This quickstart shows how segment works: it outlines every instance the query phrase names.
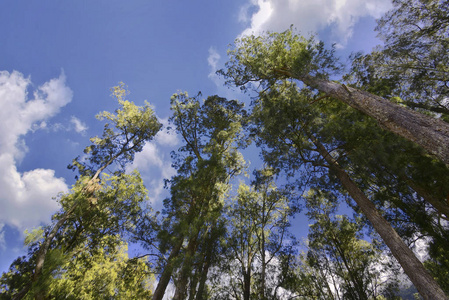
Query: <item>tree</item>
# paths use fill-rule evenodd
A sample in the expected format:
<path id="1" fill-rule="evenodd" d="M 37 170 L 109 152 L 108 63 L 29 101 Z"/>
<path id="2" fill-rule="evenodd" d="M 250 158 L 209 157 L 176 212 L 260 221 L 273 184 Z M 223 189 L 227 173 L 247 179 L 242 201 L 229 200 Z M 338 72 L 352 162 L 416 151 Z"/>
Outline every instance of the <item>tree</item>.
<path id="1" fill-rule="evenodd" d="M 172 95 L 171 101 L 173 114 L 170 120 L 176 130 L 184 140 L 184 145 L 172 156 L 175 160 L 174 166 L 178 169 L 178 174 L 169 181 L 171 197 L 165 201 L 164 221 L 159 236 L 160 241 L 159 248 L 162 254 L 170 251 L 167 258 L 163 259 L 161 275 L 152 299 L 162 299 L 170 279 L 174 277 L 176 289 L 174 298 L 179 299 L 185 299 L 190 292 L 190 297 L 197 295 L 201 298 L 204 293 L 205 282 L 205 278 L 195 278 L 194 274 L 206 274 L 211 265 L 212 255 L 207 255 L 208 259 L 204 261 L 201 254 L 197 253 L 197 249 L 202 249 L 207 253 L 212 253 L 217 238 L 216 233 L 220 231 L 220 221 L 224 200 L 229 188 L 229 181 L 237 174 L 243 170 L 245 163 L 238 149 L 246 143 L 242 135 L 242 125 L 245 121 L 246 114 L 241 103 L 234 100 L 229 100 L 216 96 L 208 97 L 202 105 L 199 99 L 200 94 L 196 97 L 189 97 L 187 93 L 181 93 Z"/>
<path id="2" fill-rule="evenodd" d="M 70 167 L 78 170 L 80 175 L 70 193 L 61 196 L 59 200 L 62 209 L 53 216 L 53 224 L 47 226 L 35 236 L 34 242 L 30 244 L 27 270 L 33 269 L 26 281 L 22 282 L 21 289 L 14 295 L 14 299 L 20 299 L 29 293 L 37 299 L 44 299 L 49 290 L 48 285 L 51 281 L 53 271 L 57 269 L 64 260 L 74 254 L 79 245 L 87 243 L 94 251 L 105 234 L 113 235 L 122 234 L 131 228 L 138 217 L 147 196 L 146 190 L 138 173 L 124 174 L 124 166 L 133 160 L 135 153 L 141 151 L 144 143 L 152 139 L 159 130 L 161 126 L 148 103 L 142 108 L 125 99 L 127 92 L 123 83 L 111 89 L 120 106 L 116 113 L 103 112 L 96 117 L 107 120 L 102 137 L 91 138 L 92 145 L 85 148 L 85 159 L 76 158 Z M 117 168 L 112 175 L 107 175 L 106 170 L 116 162 Z"/>
<path id="3" fill-rule="evenodd" d="M 289 218 L 295 210 L 287 191 L 275 187 L 273 169 L 267 168 L 255 172 L 256 178 L 250 187 L 243 183 L 240 184 L 236 196 L 227 209 L 228 233 L 224 248 L 227 250 L 221 259 L 220 268 L 216 277 L 214 298 L 233 299 L 269 299 L 277 296 L 276 292 L 281 284 L 278 274 L 281 270 L 278 266 L 279 257 L 283 250 L 289 247 L 286 240 L 293 239 L 288 232 Z M 229 278 L 229 284 L 223 284 L 223 278 Z"/>
<path id="4" fill-rule="evenodd" d="M 82 245 L 76 250 L 81 256 L 73 258 L 57 270 L 54 282 L 51 284 L 49 293 L 51 298 L 102 299 L 148 299 L 151 295 L 151 284 L 154 282 L 149 269 L 144 259 L 135 258 L 129 259 L 127 253 L 127 244 L 118 240 L 116 248 L 101 248 L 91 255 L 82 249 L 89 246 L 88 244 Z M 111 236 L 104 236 L 102 240 L 111 239 L 117 239 L 117 237 Z"/>
<path id="5" fill-rule="evenodd" d="M 337 181 L 332 184 L 327 184 L 327 189 L 338 191 L 338 181 L 356 203 L 358 207 L 364 214 L 382 238 L 421 294 L 427 299 L 447 299 L 441 289 L 425 269 L 421 263 L 403 241 L 391 225 L 354 181 L 337 159 L 341 158 L 338 148 L 334 150 L 327 150 L 336 146 L 337 141 L 326 135 L 322 136 L 324 124 L 332 120 L 333 116 L 326 116 L 317 106 L 317 102 L 311 99 L 311 92 L 306 90 L 299 92 L 295 84 L 288 81 L 278 84 L 274 84 L 260 93 L 254 109 L 255 131 L 259 138 L 259 144 L 266 144 L 265 157 L 266 161 L 274 167 L 281 168 L 295 172 L 304 170 L 317 173 L 315 182 L 320 183 L 325 177 L 324 169 L 328 169 L 330 178 L 336 177 Z M 309 171 L 302 164 L 311 164 Z"/>
<path id="6" fill-rule="evenodd" d="M 357 55 L 352 69 L 354 82 L 361 88 L 368 90 L 382 85 L 386 87 L 387 97 L 396 97 L 402 105 L 429 113 L 441 115 L 442 119 L 448 121 L 449 108 L 447 104 L 447 97 L 449 93 L 449 57 L 446 50 L 449 44 L 449 6 L 446 1 L 428 0 L 394 0 L 393 9 L 380 19 L 376 29 L 384 44 L 368 55 Z"/>
<path id="7" fill-rule="evenodd" d="M 219 72 L 226 77 L 228 84 L 233 84 L 244 88 L 249 82 L 258 82 L 266 87 L 280 80 L 287 79 L 293 79 L 301 81 L 305 84 L 324 93 L 323 97 L 332 97 L 341 101 L 375 119 L 380 126 L 416 143 L 438 158 L 446 164 L 449 164 L 449 125 L 445 122 L 426 115 L 407 109 L 376 95 L 326 79 L 326 72 L 331 71 L 337 71 L 339 68 L 333 55 L 333 51 L 325 50 L 323 43 L 315 43 L 312 38 L 308 40 L 293 34 L 291 29 L 281 33 L 270 33 L 259 37 L 249 36 L 236 40 L 234 48 L 228 51 L 229 60 L 226 64 L 226 69 Z"/>
<path id="8" fill-rule="evenodd" d="M 363 240 L 362 228 L 363 224 L 360 219 L 352 221 L 345 215 L 336 215 L 336 200 L 331 201 L 325 193 L 310 190 L 307 196 L 308 215 L 310 220 L 315 222 L 310 226 L 308 238 L 308 251 L 304 263 L 310 267 L 317 269 L 316 274 L 324 274 L 323 281 L 328 282 L 325 290 L 335 298 L 340 299 L 378 299 L 388 287 L 383 287 L 387 284 L 395 286 L 395 282 L 382 282 L 381 271 L 386 271 L 382 263 L 382 250 L 374 244 Z"/>

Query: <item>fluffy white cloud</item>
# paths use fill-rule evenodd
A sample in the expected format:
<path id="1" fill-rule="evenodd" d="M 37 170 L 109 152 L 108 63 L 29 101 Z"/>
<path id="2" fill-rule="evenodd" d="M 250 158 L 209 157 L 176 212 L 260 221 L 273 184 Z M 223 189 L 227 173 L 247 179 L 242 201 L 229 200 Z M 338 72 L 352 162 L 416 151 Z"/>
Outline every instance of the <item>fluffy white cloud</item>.
<path id="1" fill-rule="evenodd" d="M 363 1 L 357 0 L 252 0 L 242 7 L 239 18 L 240 21 L 249 23 L 247 28 L 242 32 L 242 35 L 259 34 L 265 31 L 283 31 L 287 29 L 292 25 L 305 34 L 314 33 L 329 26 L 337 42 L 345 44 L 352 35 L 353 27 L 361 17 L 368 16 L 378 18 L 391 7 L 391 0 L 367 0 Z"/>
<path id="2" fill-rule="evenodd" d="M 208 51 L 209 51 L 209 55 L 207 60 L 211 70 L 208 76 L 217 86 L 221 84 L 220 80 L 216 73 L 218 69 L 218 63 L 221 57 L 217 51 L 214 47 L 210 47 Z"/>
<path id="3" fill-rule="evenodd" d="M 57 209 L 57 203 L 52 198 L 59 193 L 68 189 L 63 178 L 56 178 L 53 170 L 37 169 L 22 173 L 18 172 L 16 165 L 26 153 L 26 147 L 23 136 L 34 128 L 42 128 L 46 126 L 45 120 L 57 114 L 61 108 L 72 100 L 72 91 L 65 84 L 65 78 L 64 74 L 47 82 L 35 90 L 30 98 L 26 89 L 32 84 L 30 80 L 17 71 L 10 73 L 6 71 L 0 71 L 0 103 L 2 108 L 0 112 L 0 189 L 2 193 L 0 197 L 0 222 L 16 227 L 20 230 L 38 225 L 42 222 L 48 222 L 50 214 Z"/>
<path id="4" fill-rule="evenodd" d="M 72 116 L 70 121 L 74 127 L 74 129 L 77 133 L 81 133 L 82 134 L 86 132 L 88 128 L 88 126 L 83 122 L 74 116 Z"/>
<path id="5" fill-rule="evenodd" d="M 163 130 L 159 131 L 155 138 L 155 142 L 159 145 L 164 146 L 174 146 L 178 144 L 179 142 L 178 136 L 174 130 L 167 130 L 169 124 L 168 122 L 168 118 L 163 119 L 159 118 L 159 123 L 160 121 L 163 125 Z"/>
<path id="6" fill-rule="evenodd" d="M 3 229 L 5 224 L 4 223 L 0 223 L 0 250 L 2 250 L 6 249 L 5 233 L 4 233 Z"/>

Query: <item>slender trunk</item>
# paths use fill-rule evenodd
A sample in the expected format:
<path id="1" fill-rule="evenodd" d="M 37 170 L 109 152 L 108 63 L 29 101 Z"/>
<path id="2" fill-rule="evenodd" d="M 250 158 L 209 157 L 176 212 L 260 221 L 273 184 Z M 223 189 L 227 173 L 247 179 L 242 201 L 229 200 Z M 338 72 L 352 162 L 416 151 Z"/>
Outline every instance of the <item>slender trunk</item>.
<path id="1" fill-rule="evenodd" d="M 414 181 L 404 176 L 399 177 L 406 182 L 413 190 L 427 202 L 433 206 L 438 212 L 439 214 L 443 214 L 445 216 L 444 219 L 449 220 L 449 206 L 448 204 L 444 202 L 439 200 L 429 193 L 422 187 Z"/>
<path id="2" fill-rule="evenodd" d="M 186 254 L 185 255 L 176 286 L 175 294 L 173 300 L 182 300 L 186 298 L 189 275 L 191 272 L 195 251 L 197 247 L 197 236 L 193 236 L 195 237 L 190 238 L 187 248 Z"/>
<path id="3" fill-rule="evenodd" d="M 311 136 L 311 138 L 321 156 L 325 159 L 341 182 L 344 187 L 371 223 L 402 267 L 423 298 L 427 300 L 447 300 L 449 299 L 414 254 L 407 246 L 389 223 L 379 212 L 374 205 L 358 187 L 325 148 L 324 146 Z"/>
<path id="4" fill-rule="evenodd" d="M 243 300 L 250 300 L 251 288 L 251 263 L 248 262 L 247 266 L 244 269 L 244 275 L 243 273 L 244 281 Z"/>
<path id="5" fill-rule="evenodd" d="M 204 261 L 201 261 L 197 267 L 189 285 L 189 300 L 193 300 L 196 299 L 197 295 L 198 278 L 201 276 L 203 267 Z"/>
<path id="6" fill-rule="evenodd" d="M 201 276 L 196 296 L 196 300 L 203 300 L 208 271 L 210 267 L 212 262 L 213 253 L 215 246 L 214 248 L 214 243 L 212 235 L 213 231 L 214 233 L 214 228 L 212 228 L 211 233 L 211 237 L 209 242 L 207 246 L 206 256 L 204 260 Z"/>
<path id="7" fill-rule="evenodd" d="M 212 257 L 212 250 L 213 248 L 211 247 L 206 256 L 203 267 L 199 284 L 197 292 L 196 300 L 202 300 L 204 296 L 205 287 L 207 278 L 208 271 L 211 265 Z"/>
<path id="8" fill-rule="evenodd" d="M 167 263 L 162 273 L 155 291 L 153 295 L 153 300 L 162 300 L 169 282 L 175 265 L 174 261 L 177 257 L 178 256 L 182 246 L 184 238 L 181 236 L 178 241 L 178 242 L 174 247 L 171 252 L 167 261 Z"/>
<path id="9" fill-rule="evenodd" d="M 380 126 L 419 145 L 449 166 L 449 123 L 434 118 L 398 105 L 376 95 L 327 80 L 320 79 L 309 75 L 296 74 L 289 70 L 276 70 L 276 72 L 286 76 L 300 80 L 307 85 L 317 89 L 322 92 L 341 101 L 362 112 L 374 118 Z"/>
<path id="10" fill-rule="evenodd" d="M 261 300 L 265 300 L 266 299 L 265 294 L 265 285 L 266 269 L 266 265 L 265 246 L 265 229 L 263 225 L 262 229 L 262 233 L 261 250 L 261 277 L 260 294 L 260 298 Z M 265 212 L 265 208 L 264 206 L 264 210 Z M 265 207 L 265 202 L 264 205 Z"/>

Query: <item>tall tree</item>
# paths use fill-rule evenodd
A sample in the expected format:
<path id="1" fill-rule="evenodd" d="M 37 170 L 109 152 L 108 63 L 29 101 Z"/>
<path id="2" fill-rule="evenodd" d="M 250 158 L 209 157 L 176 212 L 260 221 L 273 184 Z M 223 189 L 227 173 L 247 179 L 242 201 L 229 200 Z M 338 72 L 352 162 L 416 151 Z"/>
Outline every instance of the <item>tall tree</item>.
<path id="1" fill-rule="evenodd" d="M 248 83 L 259 82 L 265 87 L 284 79 L 293 79 L 298 80 L 309 86 L 322 92 L 325 96 L 337 99 L 375 119 L 380 126 L 419 145 L 438 158 L 446 164 L 449 164 L 449 124 L 443 121 L 418 112 L 410 110 L 369 92 L 347 86 L 327 79 L 326 74 L 330 71 L 335 71 L 339 69 L 332 51 L 325 50 L 323 44 L 315 42 L 311 39 L 307 40 L 294 34 L 291 29 L 281 33 L 270 33 L 258 37 L 250 36 L 236 40 L 234 48 L 228 51 L 229 60 L 226 64 L 226 69 L 219 72 L 226 77 L 229 83 L 245 88 Z"/>
<path id="2" fill-rule="evenodd" d="M 260 142 L 266 145 L 265 157 L 273 166 L 295 171 L 304 171 L 303 164 L 311 164 L 310 171 L 319 172 L 315 180 L 318 183 L 323 180 L 323 172 L 327 168 L 332 178 L 337 178 L 333 186 L 327 186 L 328 189 L 339 190 L 338 183 L 347 191 L 390 249 L 393 254 L 425 299 L 446 299 L 445 295 L 413 253 L 407 246 L 393 228 L 350 175 L 351 170 L 345 170 L 338 160 L 342 158 L 341 153 L 338 149 L 327 150 L 336 146 L 336 140 L 327 135 L 323 135 L 323 124 L 339 116 L 326 116 L 317 106 L 317 102 L 312 100 L 310 91 L 304 90 L 300 93 L 294 83 L 286 81 L 282 83 L 271 85 L 269 90 L 261 91 L 254 110 L 255 120 L 255 131 L 259 136 Z"/>
<path id="3" fill-rule="evenodd" d="M 374 244 L 363 240 L 362 228 L 363 224 L 360 219 L 352 221 L 345 215 L 335 215 L 337 206 L 335 200 L 331 201 L 327 193 L 319 191 L 309 191 L 307 198 L 308 215 L 310 220 L 314 222 L 310 227 L 308 238 L 308 252 L 304 263 L 310 267 L 320 269 L 316 274 L 326 274 L 322 280 L 329 282 L 328 285 L 332 287 L 327 293 L 332 293 L 336 299 L 377 299 L 384 291 L 388 291 L 388 287 L 381 287 L 387 284 L 394 285 L 394 281 L 390 282 L 381 279 L 382 257 L 382 250 Z"/>
<path id="4" fill-rule="evenodd" d="M 192 287 L 204 279 L 193 278 L 193 274 L 207 274 L 210 262 L 205 261 L 201 262 L 201 255 L 197 253 L 197 249 L 211 251 L 210 245 L 214 245 L 214 241 L 209 238 L 216 237 L 213 233 L 219 226 L 219 220 L 222 211 L 224 198 L 229 188 L 228 184 L 231 179 L 243 169 L 245 163 L 237 147 L 245 145 L 242 135 L 242 126 L 246 113 L 243 109 L 243 105 L 234 100 L 228 100 L 215 96 L 208 97 L 202 104 L 199 97 L 189 97 L 187 93 L 174 94 L 171 99 L 173 115 L 170 121 L 186 143 L 173 155 L 178 174 L 170 180 L 171 197 L 165 201 L 165 208 L 163 229 L 160 234 L 160 245 L 162 253 L 170 251 L 168 257 L 163 265 L 161 275 L 153 299 L 161 299 L 171 278 L 175 278 L 175 299 L 185 299 L 189 293 L 203 295 L 199 287 L 204 288 L 204 284 Z M 194 266 L 202 266 L 201 272 L 194 272 Z"/>
<path id="5" fill-rule="evenodd" d="M 447 1 L 429 0 L 393 0 L 393 10 L 386 13 L 378 22 L 377 30 L 380 38 L 384 41 L 384 45 L 378 47 L 371 53 L 367 55 L 357 55 L 353 68 L 355 83 L 361 88 L 369 90 L 376 87 L 384 86 L 388 97 L 398 97 L 400 103 L 414 109 L 441 115 L 444 120 L 448 121 L 449 108 L 447 98 L 449 94 L 449 56 L 446 50 L 449 45 L 449 5 Z"/>
<path id="6" fill-rule="evenodd" d="M 85 149 L 85 157 L 75 159 L 70 167 L 78 170 L 80 175 L 70 193 L 61 196 L 59 200 L 62 209 L 53 216 L 53 224 L 46 226 L 42 233 L 30 248 L 30 259 L 28 263 L 32 265 L 32 271 L 29 279 L 14 296 L 15 299 L 21 299 L 30 292 L 37 299 L 44 299 L 46 294 L 49 290 L 46 284 L 51 277 L 52 271 L 59 266 L 52 263 L 58 260 L 51 259 L 52 254 L 67 256 L 73 255 L 73 251 L 82 243 L 88 242 L 93 249 L 104 234 L 121 234 L 129 228 L 139 215 L 142 204 L 146 198 L 146 191 L 138 173 L 128 175 L 124 173 L 124 166 L 133 160 L 135 153 L 141 151 L 145 142 L 151 140 L 159 130 L 161 126 L 148 103 L 142 108 L 125 99 L 127 91 L 123 83 L 119 85 L 111 89 L 120 106 L 115 113 L 103 112 L 96 117 L 109 121 L 105 125 L 102 137 L 95 137 L 91 139 L 92 145 Z M 118 168 L 110 177 L 105 171 L 111 166 L 115 163 Z"/>
<path id="7" fill-rule="evenodd" d="M 266 168 L 255 172 L 255 179 L 250 187 L 243 183 L 238 187 L 237 195 L 227 210 L 228 230 L 227 241 L 224 246 L 226 250 L 221 260 L 219 275 L 215 280 L 215 290 L 214 298 L 235 299 L 269 299 L 275 297 L 280 281 L 277 275 L 280 271 L 277 265 L 279 261 L 279 256 L 287 245 L 287 240 L 292 239 L 287 229 L 290 225 L 289 218 L 294 211 L 291 200 L 286 190 L 278 189 L 274 183 L 274 170 Z M 223 278 L 229 278 L 229 284 L 223 284 Z"/>

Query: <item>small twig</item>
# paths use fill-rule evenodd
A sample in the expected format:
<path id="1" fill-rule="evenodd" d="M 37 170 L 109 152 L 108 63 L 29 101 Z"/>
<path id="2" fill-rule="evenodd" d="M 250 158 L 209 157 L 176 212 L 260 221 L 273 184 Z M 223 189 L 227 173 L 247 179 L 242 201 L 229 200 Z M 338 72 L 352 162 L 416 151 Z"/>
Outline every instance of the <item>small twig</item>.
<path id="1" fill-rule="evenodd" d="M 309 104 L 312 104 L 326 98 L 329 98 L 329 96 L 327 95 L 320 97 L 310 102 Z"/>

